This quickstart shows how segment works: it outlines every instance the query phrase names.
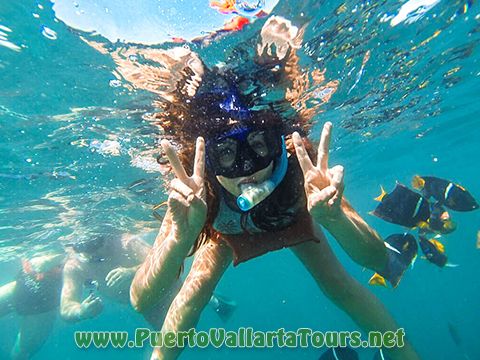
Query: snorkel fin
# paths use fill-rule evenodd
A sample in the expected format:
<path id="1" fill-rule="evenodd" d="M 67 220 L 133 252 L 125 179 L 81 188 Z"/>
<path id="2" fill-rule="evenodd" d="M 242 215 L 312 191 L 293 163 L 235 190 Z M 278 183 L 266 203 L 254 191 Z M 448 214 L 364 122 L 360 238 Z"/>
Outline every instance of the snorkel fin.
<path id="1" fill-rule="evenodd" d="M 237 204 L 240 209 L 245 212 L 250 210 L 269 196 L 283 179 L 286 173 L 288 163 L 287 154 L 284 136 L 282 136 L 282 152 L 280 156 L 279 164 L 277 165 L 270 178 L 262 183 L 257 185 L 247 184 L 241 186 L 242 194 L 237 199 Z"/>

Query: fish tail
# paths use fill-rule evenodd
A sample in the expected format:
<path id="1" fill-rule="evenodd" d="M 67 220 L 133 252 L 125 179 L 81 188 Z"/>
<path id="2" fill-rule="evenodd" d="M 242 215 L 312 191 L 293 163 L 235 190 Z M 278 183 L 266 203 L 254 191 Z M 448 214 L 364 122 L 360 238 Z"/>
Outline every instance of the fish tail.
<path id="1" fill-rule="evenodd" d="M 386 194 L 387 196 L 387 192 L 384 190 L 383 186 L 380 186 L 381 190 L 381 194 L 377 197 L 373 199 L 376 201 L 377 201 L 381 202 L 383 198 L 384 198 Z"/>
<path id="2" fill-rule="evenodd" d="M 459 264 L 447 263 L 446 262 L 445 267 L 455 268 L 460 266 Z"/>
<path id="3" fill-rule="evenodd" d="M 386 281 L 384 277 L 377 273 L 375 273 L 370 279 L 368 283 L 373 286 L 380 286 L 387 287 Z"/>

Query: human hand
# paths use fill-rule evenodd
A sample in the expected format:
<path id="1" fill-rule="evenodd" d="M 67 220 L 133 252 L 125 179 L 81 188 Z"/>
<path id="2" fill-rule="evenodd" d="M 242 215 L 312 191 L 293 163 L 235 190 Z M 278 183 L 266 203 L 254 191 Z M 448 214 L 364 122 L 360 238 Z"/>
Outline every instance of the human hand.
<path id="1" fill-rule="evenodd" d="M 304 184 L 307 201 L 308 210 L 314 219 L 320 223 L 324 223 L 330 220 L 334 220 L 340 213 L 340 206 L 344 188 L 344 171 L 343 166 L 338 165 L 329 169 L 328 166 L 329 146 L 331 134 L 332 124 L 328 122 L 324 124 L 318 149 L 317 162 L 316 166 L 313 164 L 304 146 L 301 136 L 296 131 L 292 136 L 297 157 L 304 176 Z"/>
<path id="2" fill-rule="evenodd" d="M 264 65 L 278 62 L 283 60 L 287 56 L 290 51 L 297 49 L 301 46 L 302 37 L 299 33 L 299 29 L 288 20 L 279 16 L 271 16 L 266 22 L 262 28 L 260 35 L 260 41 L 257 47 L 257 55 L 256 62 Z"/>
<path id="3" fill-rule="evenodd" d="M 103 308 L 103 302 L 100 297 L 99 297 L 92 293 L 88 297 L 83 300 L 80 306 L 80 317 L 83 319 L 93 318 L 95 317 L 102 312 Z"/>
<path id="4" fill-rule="evenodd" d="M 176 153 L 168 141 L 162 140 L 161 144 L 174 172 L 176 177 L 171 183 L 171 190 L 168 200 L 168 205 L 172 215 L 172 220 L 180 237 L 184 236 L 192 236 L 197 237 L 205 223 L 207 215 L 207 210 L 205 186 L 205 143 L 203 137 L 197 138 L 193 172 L 192 176 L 188 176 Z"/>
<path id="5" fill-rule="evenodd" d="M 129 268 L 119 267 L 110 271 L 107 275 L 105 279 L 107 287 L 117 287 L 121 286 L 127 282 L 131 282 L 135 274 L 135 269 Z"/>

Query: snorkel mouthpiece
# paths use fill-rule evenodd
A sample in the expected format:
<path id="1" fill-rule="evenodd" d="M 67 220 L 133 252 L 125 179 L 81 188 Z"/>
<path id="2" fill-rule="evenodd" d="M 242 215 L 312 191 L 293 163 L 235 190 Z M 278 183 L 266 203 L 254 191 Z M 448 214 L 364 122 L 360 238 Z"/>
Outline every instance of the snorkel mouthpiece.
<path id="1" fill-rule="evenodd" d="M 287 170 L 287 155 L 284 137 L 282 135 L 282 153 L 280 157 L 280 161 L 269 179 L 258 185 L 246 184 L 240 186 L 242 193 L 237 199 L 237 206 L 243 211 L 248 211 L 264 200 L 265 198 L 269 196 L 283 179 Z"/>

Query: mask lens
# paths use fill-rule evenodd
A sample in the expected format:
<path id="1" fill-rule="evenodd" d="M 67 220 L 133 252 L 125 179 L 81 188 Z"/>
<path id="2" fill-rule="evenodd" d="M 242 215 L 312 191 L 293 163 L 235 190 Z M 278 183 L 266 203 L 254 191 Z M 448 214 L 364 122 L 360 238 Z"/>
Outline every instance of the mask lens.
<path id="1" fill-rule="evenodd" d="M 265 131 L 254 131 L 247 136 L 247 141 L 249 146 L 257 155 L 262 157 L 266 157 L 269 153 Z"/>
<path id="2" fill-rule="evenodd" d="M 234 164 L 236 159 L 237 153 L 237 141 L 231 138 L 226 138 L 220 142 L 215 145 L 215 150 L 218 163 L 222 168 L 226 169 L 231 168 Z"/>
<path id="3" fill-rule="evenodd" d="M 222 138 L 218 138 L 207 142 L 207 153 L 209 165 L 213 169 L 215 174 L 231 178 L 249 175 L 264 168 L 279 155 L 280 136 L 276 131 L 267 129 L 251 130 L 248 128 L 240 128 L 224 134 Z"/>

